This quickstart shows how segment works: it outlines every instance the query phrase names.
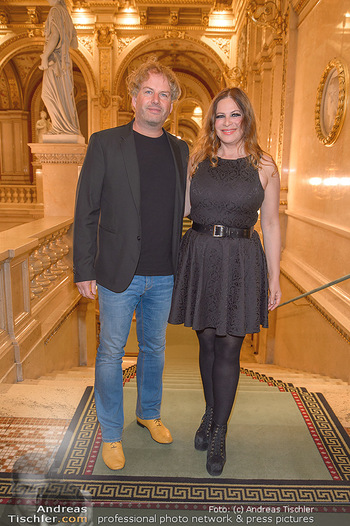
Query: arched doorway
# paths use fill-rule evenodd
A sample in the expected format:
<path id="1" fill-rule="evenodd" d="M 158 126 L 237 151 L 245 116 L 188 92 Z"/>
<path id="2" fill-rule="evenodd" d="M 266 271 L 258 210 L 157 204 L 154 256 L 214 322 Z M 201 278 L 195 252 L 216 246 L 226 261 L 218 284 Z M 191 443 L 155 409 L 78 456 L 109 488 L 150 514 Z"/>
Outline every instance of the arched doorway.
<path id="1" fill-rule="evenodd" d="M 180 99 L 174 106 L 173 112 L 165 124 L 165 128 L 172 133 L 179 136 L 188 142 L 189 146 L 192 145 L 201 125 L 201 119 L 207 110 L 213 96 L 221 88 L 223 64 L 220 58 L 206 45 L 197 40 L 174 38 L 165 38 L 164 36 L 150 39 L 141 43 L 132 50 L 124 60 L 118 70 L 118 74 L 113 87 L 113 93 L 119 99 L 118 112 L 116 122 L 120 125 L 129 121 L 133 114 L 130 99 L 127 92 L 126 79 L 130 72 L 137 67 L 151 56 L 155 56 L 159 61 L 168 66 L 178 75 L 182 91 Z"/>
<path id="2" fill-rule="evenodd" d="M 40 119 L 40 112 L 45 109 L 41 96 L 42 79 L 43 73 L 38 67 L 40 63 L 40 57 L 43 47 L 43 39 L 36 38 L 18 43 L 7 42 L 4 51 L 8 52 L 1 57 L 1 47 L 0 51 L 0 88 L 1 92 L 0 105 L 0 178 L 2 183 L 13 184 L 33 182 L 33 175 L 30 150 L 25 144 L 39 141 L 35 123 Z M 88 140 L 88 104 L 87 85 L 83 73 L 77 64 L 73 62 L 73 71 L 76 102 L 82 135 Z"/>

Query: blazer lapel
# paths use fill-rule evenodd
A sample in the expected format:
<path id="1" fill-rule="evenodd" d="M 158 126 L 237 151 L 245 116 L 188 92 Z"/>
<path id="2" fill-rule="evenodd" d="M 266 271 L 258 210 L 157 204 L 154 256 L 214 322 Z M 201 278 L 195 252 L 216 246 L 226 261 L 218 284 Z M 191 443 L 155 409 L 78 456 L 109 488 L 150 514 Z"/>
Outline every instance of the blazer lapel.
<path id="1" fill-rule="evenodd" d="M 133 133 L 133 121 L 131 121 L 127 127 L 125 135 L 121 137 L 121 148 L 124 160 L 125 167 L 135 204 L 137 210 L 140 210 L 140 176 L 136 150 Z"/>
<path id="2" fill-rule="evenodd" d="M 173 267 L 175 272 L 177 264 L 179 243 L 182 232 L 182 221 L 184 209 L 184 201 L 186 177 L 182 176 L 184 168 L 181 152 L 176 140 L 172 136 L 171 134 L 167 133 L 167 135 L 174 159 L 176 174 L 176 183 L 174 205 L 174 219 L 173 224 L 172 247 L 172 251 Z"/>
<path id="3" fill-rule="evenodd" d="M 185 178 L 181 177 L 181 174 L 183 170 L 183 163 L 180 149 L 177 143 L 173 138 L 171 134 L 167 133 L 168 140 L 173 154 L 175 164 L 176 176 L 176 201 L 182 203 L 182 196 L 184 192 Z"/>

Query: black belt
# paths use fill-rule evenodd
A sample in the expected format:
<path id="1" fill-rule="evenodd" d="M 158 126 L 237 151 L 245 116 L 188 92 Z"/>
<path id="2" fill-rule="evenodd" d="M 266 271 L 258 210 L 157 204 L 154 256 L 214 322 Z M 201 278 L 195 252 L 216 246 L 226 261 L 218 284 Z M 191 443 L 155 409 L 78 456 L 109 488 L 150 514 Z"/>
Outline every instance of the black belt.
<path id="1" fill-rule="evenodd" d="M 254 231 L 254 226 L 246 229 L 241 228 L 229 227 L 221 225 L 204 225 L 196 223 L 192 223 L 192 229 L 199 232 L 211 234 L 214 237 L 223 238 L 221 237 L 242 238 L 246 238 L 250 239 Z"/>

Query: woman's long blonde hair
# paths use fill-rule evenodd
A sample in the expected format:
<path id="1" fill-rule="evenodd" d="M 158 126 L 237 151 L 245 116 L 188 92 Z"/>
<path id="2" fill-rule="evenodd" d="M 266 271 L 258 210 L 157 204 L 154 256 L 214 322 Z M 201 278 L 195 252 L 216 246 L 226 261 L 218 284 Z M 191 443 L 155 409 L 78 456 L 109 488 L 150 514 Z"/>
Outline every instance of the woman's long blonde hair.
<path id="1" fill-rule="evenodd" d="M 215 123 L 218 103 L 225 98 L 231 98 L 238 106 L 242 112 L 243 117 L 242 126 L 243 132 L 242 141 L 244 144 L 245 151 L 251 162 L 254 166 L 259 167 L 262 157 L 264 153 L 258 143 L 255 114 L 251 103 L 245 92 L 239 88 L 236 87 L 232 88 L 226 88 L 219 92 L 212 101 L 200 132 L 192 150 L 189 163 L 191 177 L 195 172 L 200 162 L 209 157 L 212 166 L 216 166 L 218 162 L 218 158 L 217 153 L 220 146 L 220 142 L 215 130 Z"/>

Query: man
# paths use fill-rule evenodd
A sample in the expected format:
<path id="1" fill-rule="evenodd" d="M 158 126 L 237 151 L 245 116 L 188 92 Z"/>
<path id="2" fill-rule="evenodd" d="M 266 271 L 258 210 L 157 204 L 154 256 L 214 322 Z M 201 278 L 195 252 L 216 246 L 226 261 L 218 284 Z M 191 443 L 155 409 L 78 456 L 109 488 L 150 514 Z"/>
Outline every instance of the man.
<path id="1" fill-rule="evenodd" d="M 166 327 L 169 313 L 179 242 L 181 237 L 188 149 L 186 143 L 164 131 L 162 127 L 180 93 L 178 81 L 170 69 L 151 59 L 145 63 L 127 79 L 135 116 L 134 120 L 126 125 L 92 134 L 78 184 L 74 231 L 74 266 L 75 278 L 79 291 L 84 297 L 94 299 L 98 284 L 101 329 L 99 346 L 96 359 L 95 392 L 97 415 L 101 426 L 103 443 L 102 456 L 106 465 L 113 470 L 124 468 L 125 460 L 121 443 L 124 418 L 123 411 L 122 361 L 134 311 L 136 311 L 136 324 L 139 349 L 137 364 L 137 384 L 138 392 L 136 412 L 138 424 L 148 429 L 153 439 L 162 444 L 173 442 L 170 432 L 160 420 Z"/>

